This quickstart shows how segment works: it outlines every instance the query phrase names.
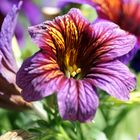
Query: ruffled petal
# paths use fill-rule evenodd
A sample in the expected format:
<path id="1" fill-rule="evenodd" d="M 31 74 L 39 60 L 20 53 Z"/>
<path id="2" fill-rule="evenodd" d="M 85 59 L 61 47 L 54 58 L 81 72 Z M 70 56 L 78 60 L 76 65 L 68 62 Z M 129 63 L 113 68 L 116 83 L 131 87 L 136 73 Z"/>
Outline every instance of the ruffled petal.
<path id="1" fill-rule="evenodd" d="M 100 43 L 98 43 L 98 48 L 97 53 L 99 53 L 99 54 L 105 51 L 108 52 L 100 56 L 102 57 L 109 58 L 107 57 L 114 58 L 119 57 L 124 55 L 131 51 L 134 47 L 136 43 L 136 39 L 135 36 L 131 35 L 123 30 L 120 29 L 120 27 L 113 23 L 105 20 L 98 20 L 93 24 L 94 36 L 96 36 L 96 38 L 100 38 L 96 41 Z"/>
<path id="2" fill-rule="evenodd" d="M 59 109 L 60 114 L 63 119 L 68 120 L 76 121 L 77 120 L 81 122 L 85 122 L 90 121 L 92 120 L 96 112 L 97 108 L 99 104 L 98 97 L 96 93 L 95 87 L 94 87 L 89 83 L 83 80 L 78 80 L 78 81 L 72 78 L 71 79 L 67 79 L 67 80 L 61 89 L 57 94 L 58 103 Z"/>
<path id="3" fill-rule="evenodd" d="M 17 85 L 22 89 L 22 95 L 26 101 L 31 101 L 38 100 L 42 99 L 42 98 L 52 94 L 53 93 L 58 91 L 61 87 L 66 78 L 65 78 L 63 74 L 60 70 L 58 64 L 57 64 L 55 59 L 47 52 L 43 51 L 45 52 L 40 51 L 33 56 L 29 58 L 25 61 L 24 62 L 20 69 L 17 73 Z"/>
<path id="4" fill-rule="evenodd" d="M 135 75 L 131 73 L 127 67 L 122 63 L 120 61 L 116 60 L 117 61 L 112 61 L 107 63 L 96 65 L 96 67 L 91 68 L 90 72 L 89 73 L 85 78 L 88 78 L 89 82 L 90 80 L 94 86 L 98 87 L 103 90 L 105 91 L 112 96 L 119 99 L 124 100 L 128 100 L 129 98 L 129 93 L 133 90 L 135 89 L 136 84 L 136 80 Z"/>

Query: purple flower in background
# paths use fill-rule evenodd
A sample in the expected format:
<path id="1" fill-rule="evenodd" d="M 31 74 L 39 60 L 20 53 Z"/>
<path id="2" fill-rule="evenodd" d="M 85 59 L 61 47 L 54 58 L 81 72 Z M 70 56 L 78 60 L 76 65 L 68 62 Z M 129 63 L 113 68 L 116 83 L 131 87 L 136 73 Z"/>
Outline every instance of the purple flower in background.
<path id="1" fill-rule="evenodd" d="M 37 43 L 41 50 L 39 51 L 31 57 L 24 61 L 24 62 L 17 74 L 17 82 L 18 86 L 22 89 L 22 95 L 26 101 L 32 101 L 39 100 L 54 93 L 57 95 L 58 105 L 60 114 L 64 119 L 73 121 L 78 120 L 82 122 L 88 121 L 92 120 L 96 112 L 97 108 L 99 104 L 98 94 L 95 88 L 99 88 L 105 91 L 110 95 L 119 99 L 124 100 L 129 100 L 129 92 L 135 88 L 136 82 L 135 77 L 124 64 L 117 60 L 117 58 L 129 52 L 133 48 L 136 41 L 135 37 L 129 34 L 122 30 L 115 24 L 107 21 L 99 21 L 91 25 L 81 14 L 79 10 L 75 9 L 71 9 L 66 15 L 56 18 L 52 21 L 47 21 L 43 23 L 29 28 L 29 32 L 33 40 Z"/>
<path id="2" fill-rule="evenodd" d="M 31 0 L 23 0 L 23 5 L 22 3 L 21 10 L 22 14 L 26 16 L 28 21 L 29 21 L 31 25 L 34 25 L 40 23 L 42 20 L 42 16 L 41 11 L 37 5 Z M 0 3 L 0 18 L 1 16 L 0 25 L 1 25 L 4 18 L 9 11 L 12 7 L 13 4 L 19 4 L 17 3 L 21 0 L 1 0 Z M 18 40 L 18 41 L 22 43 L 23 41 L 24 31 L 25 33 L 24 28 L 21 22 L 17 22 L 19 23 L 17 24 L 15 32 L 16 32 L 16 36 Z"/>
<path id="3" fill-rule="evenodd" d="M 11 41 L 13 36 L 16 23 L 16 18 L 18 13 L 21 6 L 21 2 L 17 5 L 19 6 L 13 6 L 12 10 L 9 13 L 5 18 L 1 28 L 0 37 L 0 107 L 19 110 L 27 107 L 30 105 L 26 103 L 22 98 L 20 94 L 20 91 L 15 82 L 16 78 L 16 73 L 18 69 L 16 62 L 13 55 L 12 50 Z"/>

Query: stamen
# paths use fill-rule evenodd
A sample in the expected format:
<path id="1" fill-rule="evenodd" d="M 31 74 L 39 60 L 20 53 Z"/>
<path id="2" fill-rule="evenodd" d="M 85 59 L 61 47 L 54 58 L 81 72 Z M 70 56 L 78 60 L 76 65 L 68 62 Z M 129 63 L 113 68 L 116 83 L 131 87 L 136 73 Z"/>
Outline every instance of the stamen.
<path id="1" fill-rule="evenodd" d="M 71 74 L 72 77 L 75 77 L 76 73 L 77 74 L 74 70 Z"/>
<path id="2" fill-rule="evenodd" d="M 76 76 L 81 72 L 81 68 L 77 68 L 77 69 L 71 72 L 71 76 L 74 78 Z"/>
<path id="3" fill-rule="evenodd" d="M 78 68 L 76 71 L 77 75 L 78 74 L 81 72 L 81 68 Z"/>
<path id="4" fill-rule="evenodd" d="M 76 79 L 77 79 L 78 76 L 80 79 L 79 74 L 80 72 L 81 74 L 81 68 L 76 68 L 78 67 L 74 64 L 73 66 L 69 66 L 67 70 L 66 69 L 65 74 L 68 78 L 72 77 Z"/>
<path id="5" fill-rule="evenodd" d="M 69 71 L 65 71 L 65 74 L 67 78 L 71 78 L 69 77 L 71 76 Z"/>

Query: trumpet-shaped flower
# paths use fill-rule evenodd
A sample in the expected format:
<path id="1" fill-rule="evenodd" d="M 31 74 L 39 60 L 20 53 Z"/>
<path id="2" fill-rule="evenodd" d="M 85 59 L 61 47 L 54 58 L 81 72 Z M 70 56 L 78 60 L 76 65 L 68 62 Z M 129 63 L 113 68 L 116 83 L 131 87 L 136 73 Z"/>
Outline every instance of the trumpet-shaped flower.
<path id="1" fill-rule="evenodd" d="M 54 93 L 57 95 L 58 105 L 60 114 L 64 119 L 69 120 L 78 120 L 82 122 L 92 120 L 99 104 L 98 94 L 95 88 L 99 88 L 105 91 L 112 96 L 122 100 L 126 100 L 129 99 L 129 92 L 135 88 L 136 81 L 134 76 L 128 69 L 124 64 L 117 60 L 117 58 L 129 52 L 133 48 L 136 41 L 135 37 L 127 33 L 119 28 L 116 24 L 106 21 L 98 21 L 94 24 L 90 24 L 81 14 L 79 10 L 75 9 L 71 9 L 67 14 L 63 16 L 57 17 L 52 21 L 47 21 L 43 23 L 29 28 L 29 32 L 33 40 L 37 43 L 40 48 L 38 52 L 26 60 L 24 62 L 17 74 L 17 82 L 18 86 L 22 89 L 22 95 L 26 101 L 32 101 L 39 100 Z"/>
<path id="2" fill-rule="evenodd" d="M 21 3 L 19 3 L 18 6 L 13 6 L 12 10 L 9 13 L 5 18 L 3 23 L 2 26 L 0 34 L 0 107 L 8 108 L 13 109 L 19 109 L 17 110 L 24 108 L 28 106 L 28 103 L 23 100 L 20 94 L 20 91 L 15 82 L 16 78 L 16 73 L 18 69 L 17 65 L 12 52 L 12 47 L 11 43 L 14 32 L 15 27 L 16 23 L 16 18 L 18 13 L 21 6 Z"/>

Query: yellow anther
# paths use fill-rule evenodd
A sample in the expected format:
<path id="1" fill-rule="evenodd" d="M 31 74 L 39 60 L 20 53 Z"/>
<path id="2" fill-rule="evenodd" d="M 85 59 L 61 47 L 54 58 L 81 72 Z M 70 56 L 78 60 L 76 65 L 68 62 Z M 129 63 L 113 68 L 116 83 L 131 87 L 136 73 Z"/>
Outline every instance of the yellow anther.
<path id="1" fill-rule="evenodd" d="M 81 72 L 81 68 L 78 68 L 76 71 L 77 74 Z"/>
<path id="2" fill-rule="evenodd" d="M 79 68 L 75 71 L 71 72 L 71 76 L 74 77 L 81 72 L 81 68 Z"/>
<path id="3" fill-rule="evenodd" d="M 81 72 L 81 68 L 76 68 L 78 67 L 74 64 L 75 65 L 71 66 L 70 65 L 66 68 L 68 68 L 66 72 L 65 73 L 68 78 L 73 77 L 73 78 L 77 78 L 75 77 L 79 75 L 78 74 Z M 69 77 L 69 76 L 70 76 L 71 77 Z"/>
<path id="4" fill-rule="evenodd" d="M 74 70 L 71 74 L 72 77 L 75 77 L 76 73 L 77 74 Z"/>

